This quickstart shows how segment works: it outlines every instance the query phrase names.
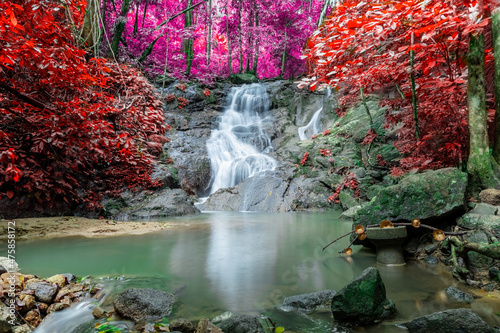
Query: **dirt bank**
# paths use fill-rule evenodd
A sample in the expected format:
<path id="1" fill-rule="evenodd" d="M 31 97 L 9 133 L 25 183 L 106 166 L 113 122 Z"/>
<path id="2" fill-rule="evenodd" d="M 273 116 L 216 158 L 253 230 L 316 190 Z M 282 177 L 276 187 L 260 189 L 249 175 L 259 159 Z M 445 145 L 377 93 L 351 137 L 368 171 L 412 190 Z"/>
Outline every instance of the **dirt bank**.
<path id="1" fill-rule="evenodd" d="M 0 220 L 0 241 L 7 239 L 9 233 L 14 227 L 17 240 L 48 238 L 55 238 L 72 236 L 95 237 L 105 237 L 136 234 L 142 234 L 167 229 L 176 226 L 165 222 L 118 222 L 113 220 L 103 219 L 89 219 L 81 217 L 55 217 L 27 218 L 11 220 Z"/>

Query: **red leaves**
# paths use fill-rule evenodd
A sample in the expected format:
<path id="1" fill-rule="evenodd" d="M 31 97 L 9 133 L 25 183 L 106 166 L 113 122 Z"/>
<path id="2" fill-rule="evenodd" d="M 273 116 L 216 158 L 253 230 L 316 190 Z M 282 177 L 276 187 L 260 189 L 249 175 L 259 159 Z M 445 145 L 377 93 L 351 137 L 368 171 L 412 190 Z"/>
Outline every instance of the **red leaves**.
<path id="1" fill-rule="evenodd" d="M 305 152 L 302 159 L 301 159 L 300 163 L 303 167 L 305 165 L 309 156 L 309 152 Z"/>
<path id="2" fill-rule="evenodd" d="M 157 186 L 149 177 L 154 157 L 142 148 L 149 137 L 163 143 L 169 140 L 163 136 L 167 127 L 164 123 L 162 108 L 151 84 L 137 71 L 125 66 L 107 63 L 105 59 L 92 58 L 86 62 L 84 51 L 75 47 L 71 31 L 64 10 L 54 1 L 26 0 L 21 7 L 9 2 L 0 2 L 0 60 L 8 59 L 9 70 L 0 67 L 2 82 L 48 107 L 41 110 L 5 90 L 0 89 L 0 179 L 0 195 L 5 195 L 10 199 L 30 200 L 49 206 L 56 202 L 72 205 L 83 203 L 92 208 L 98 208 L 102 195 L 117 195 L 124 185 L 133 188 Z M 67 0 L 66 4 L 78 25 L 83 17 L 85 1 Z M 6 8 L 14 13 L 18 24 L 14 26 Z"/>

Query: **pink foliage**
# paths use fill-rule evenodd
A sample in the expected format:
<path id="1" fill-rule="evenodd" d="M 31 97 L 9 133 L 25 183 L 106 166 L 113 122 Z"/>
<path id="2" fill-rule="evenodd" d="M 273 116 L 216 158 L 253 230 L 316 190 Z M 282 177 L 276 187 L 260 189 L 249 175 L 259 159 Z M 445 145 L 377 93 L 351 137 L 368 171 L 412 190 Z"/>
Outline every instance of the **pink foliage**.
<path id="1" fill-rule="evenodd" d="M 126 45 L 120 44 L 120 60 L 132 61 L 138 58 L 153 40 L 161 35 L 150 54 L 142 65 L 153 74 L 162 74 L 166 68 L 166 74 L 180 79 L 197 79 L 204 82 L 212 82 L 219 77 L 225 77 L 230 74 L 228 68 L 228 36 L 231 47 L 232 73 L 238 73 L 240 69 L 240 51 L 243 56 L 242 70 L 253 70 L 254 58 L 258 56 L 257 74 L 259 78 L 275 77 L 281 74 L 281 63 L 284 49 L 286 51 L 285 78 L 296 77 L 305 72 L 304 60 L 300 58 L 306 39 L 314 30 L 324 1 L 284 0 L 277 1 L 237 0 L 212 0 L 212 11 L 209 11 L 208 0 L 193 10 L 193 26 L 185 28 L 185 15 L 181 14 L 158 29 L 154 30 L 159 24 L 188 7 L 188 0 L 133 1 L 130 6 L 123 37 Z M 103 44 L 103 51 L 107 51 L 113 35 L 113 28 L 120 14 L 122 0 L 107 1 L 106 22 L 106 33 Z M 187 39 L 193 39 L 193 61 L 189 78 L 185 78 L 186 64 L 183 42 Z M 210 23 L 212 31 L 210 59 L 207 59 L 207 43 Z M 137 16 L 137 30 L 134 34 L 134 24 Z M 255 15 L 257 11 L 258 25 L 255 24 Z M 238 31 L 241 26 L 241 39 Z M 193 0 L 192 5 L 200 1 Z"/>

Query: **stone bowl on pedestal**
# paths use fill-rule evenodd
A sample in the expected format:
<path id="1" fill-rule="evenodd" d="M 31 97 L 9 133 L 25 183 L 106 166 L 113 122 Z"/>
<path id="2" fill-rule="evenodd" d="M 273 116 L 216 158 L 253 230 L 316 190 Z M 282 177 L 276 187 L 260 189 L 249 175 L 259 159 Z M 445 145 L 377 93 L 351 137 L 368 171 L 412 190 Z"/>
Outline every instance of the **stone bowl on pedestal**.
<path id="1" fill-rule="evenodd" d="M 407 231 L 405 226 L 397 226 L 399 227 L 387 228 L 380 228 L 378 227 L 366 229 L 367 239 L 375 245 L 377 254 L 377 263 L 383 265 L 398 266 L 406 264 L 402 250 L 402 246 L 407 236 Z"/>

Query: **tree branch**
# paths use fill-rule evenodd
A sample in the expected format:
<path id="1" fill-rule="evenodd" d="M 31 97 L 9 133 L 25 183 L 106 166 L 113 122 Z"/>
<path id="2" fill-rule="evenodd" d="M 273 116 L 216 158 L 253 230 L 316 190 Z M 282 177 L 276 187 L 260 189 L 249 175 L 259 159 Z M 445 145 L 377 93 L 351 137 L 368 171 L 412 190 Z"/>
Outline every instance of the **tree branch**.
<path id="1" fill-rule="evenodd" d="M 0 83 L 0 88 L 10 93 L 19 99 L 29 104 L 42 110 L 44 110 L 45 109 L 55 113 L 56 112 L 47 107 L 42 103 L 20 92 L 14 88 L 10 87 L 3 83 Z"/>

